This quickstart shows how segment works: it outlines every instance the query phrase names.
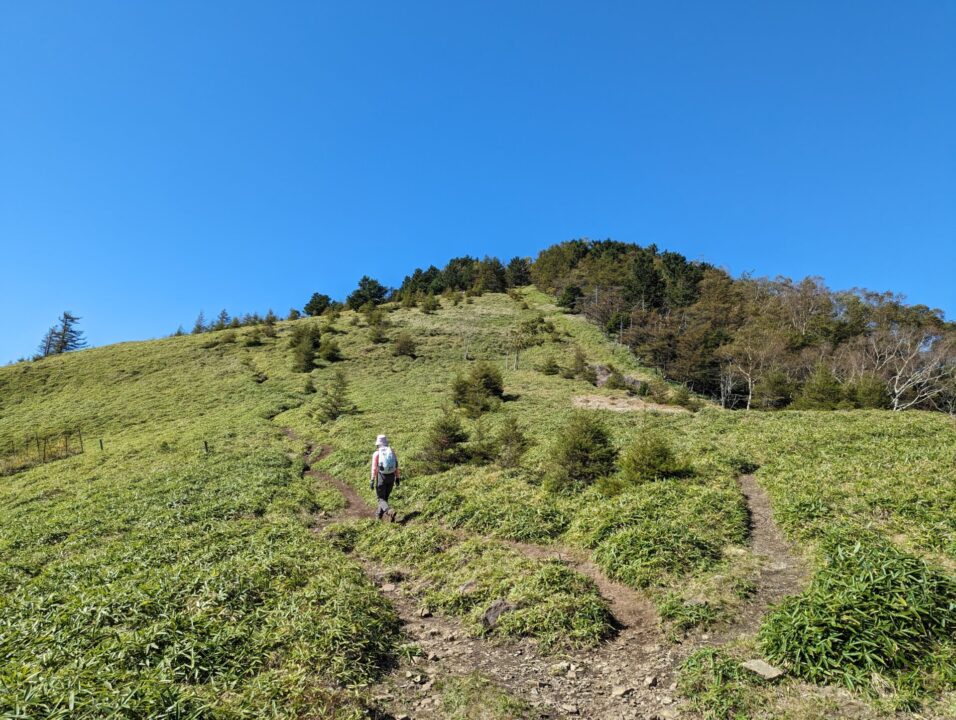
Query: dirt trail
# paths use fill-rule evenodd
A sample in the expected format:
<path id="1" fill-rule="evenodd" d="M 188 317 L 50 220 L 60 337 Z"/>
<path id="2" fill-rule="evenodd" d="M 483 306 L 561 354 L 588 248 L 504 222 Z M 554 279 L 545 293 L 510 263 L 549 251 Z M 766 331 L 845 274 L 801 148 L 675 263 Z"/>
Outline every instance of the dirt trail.
<path id="1" fill-rule="evenodd" d="M 410 640 L 421 647 L 423 655 L 403 664 L 370 689 L 373 699 L 393 718 L 443 718 L 436 681 L 477 671 L 516 696 L 532 704 L 542 718 L 579 717 L 607 720 L 641 718 L 662 720 L 687 716 L 675 699 L 677 673 L 683 658 L 702 645 L 718 645 L 755 630 L 770 606 L 803 587 L 806 567 L 794 554 L 771 518 L 769 498 L 751 474 L 738 479 L 750 513 L 751 550 L 763 561 L 754 596 L 740 609 L 735 623 L 714 633 L 696 634 L 681 644 L 666 643 L 660 629 L 657 612 L 647 597 L 606 577 L 585 552 L 560 546 L 546 546 L 515 541 L 497 540 L 530 558 L 563 562 L 594 581 L 619 625 L 618 633 L 596 648 L 569 651 L 560 655 L 540 655 L 534 642 L 471 637 L 458 618 L 421 616 L 419 601 L 421 592 L 412 579 L 389 573 L 371 563 L 362 564 L 394 606 Z M 311 465 L 329 455 L 330 447 L 307 445 L 305 474 L 333 485 L 345 497 L 346 507 L 330 519 L 374 517 L 374 510 L 352 486 Z M 293 431 L 285 430 L 287 437 L 298 440 Z"/>
<path id="2" fill-rule="evenodd" d="M 317 478 L 331 485 L 342 494 L 346 504 L 344 508 L 338 512 L 337 518 L 370 518 L 375 516 L 375 510 L 361 496 L 355 488 L 324 471 L 312 466 L 331 453 L 331 447 L 327 445 L 320 445 L 317 452 L 312 444 L 307 446 L 304 456 L 306 464 L 304 475 Z"/>
<path id="3" fill-rule="evenodd" d="M 756 632 L 768 610 L 787 596 L 799 593 L 806 584 L 808 570 L 803 559 L 794 554 L 793 550 L 772 518 L 770 498 L 752 474 L 745 474 L 738 477 L 740 489 L 747 502 L 750 524 L 750 549 L 761 561 L 761 567 L 756 582 L 756 591 L 740 609 L 734 622 L 714 635 L 711 642 L 718 644 L 740 636 Z"/>

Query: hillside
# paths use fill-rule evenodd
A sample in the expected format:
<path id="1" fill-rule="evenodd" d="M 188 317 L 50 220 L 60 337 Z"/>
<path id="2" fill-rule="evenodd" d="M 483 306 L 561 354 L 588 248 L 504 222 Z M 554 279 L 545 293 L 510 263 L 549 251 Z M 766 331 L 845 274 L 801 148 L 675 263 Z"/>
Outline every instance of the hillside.
<path id="1" fill-rule="evenodd" d="M 29 439 L 82 430 L 85 452 L 0 477 L 0 715 L 22 718 L 169 717 L 253 718 L 784 717 L 951 717 L 956 711 L 956 512 L 956 424 L 942 413 L 867 410 L 731 412 L 671 388 L 580 316 L 564 314 L 546 295 L 528 287 L 514 297 L 498 293 L 441 301 L 434 313 L 391 304 L 379 318 L 354 311 L 278 323 L 276 337 L 246 328 L 90 349 L 0 368 L 0 446 L 29 456 Z M 621 472 L 585 487 L 556 491 L 544 481 L 555 461 L 555 444 L 582 408 L 607 429 L 620 466 L 644 437 L 672 450 L 677 469 L 662 478 L 631 483 Z M 375 522 L 367 466 L 377 433 L 388 433 L 402 461 L 404 480 L 393 496 L 398 523 Z M 504 394 L 479 415 L 451 407 L 453 379 L 471 372 L 483 360 L 502 370 Z M 293 371 L 289 340 L 296 327 L 317 326 L 342 355 L 307 374 Z M 470 435 L 453 467 L 434 473 L 424 458 L 435 422 L 447 412 Z M 648 397 L 570 376 L 578 349 L 603 380 L 609 369 L 654 388 Z M 500 468 L 489 445 L 514 420 L 531 443 L 516 467 Z M 332 422 L 321 417 L 326 390 L 341 370 L 353 409 Z M 750 658 L 769 658 L 789 674 L 768 683 L 740 668 Z M 521 324 L 531 339 L 514 364 L 512 334 Z M 415 350 L 396 356 L 393 343 L 404 332 Z"/>

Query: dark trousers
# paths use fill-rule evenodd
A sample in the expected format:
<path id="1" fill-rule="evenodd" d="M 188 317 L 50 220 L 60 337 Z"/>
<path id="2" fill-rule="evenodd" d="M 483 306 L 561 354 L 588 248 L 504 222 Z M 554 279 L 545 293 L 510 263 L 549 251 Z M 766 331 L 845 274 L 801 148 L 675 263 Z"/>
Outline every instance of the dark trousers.
<path id="1" fill-rule="evenodd" d="M 375 490 L 378 501 L 378 506 L 377 517 L 380 518 L 389 510 L 388 500 L 395 484 L 395 473 L 390 474 L 379 474 Z"/>

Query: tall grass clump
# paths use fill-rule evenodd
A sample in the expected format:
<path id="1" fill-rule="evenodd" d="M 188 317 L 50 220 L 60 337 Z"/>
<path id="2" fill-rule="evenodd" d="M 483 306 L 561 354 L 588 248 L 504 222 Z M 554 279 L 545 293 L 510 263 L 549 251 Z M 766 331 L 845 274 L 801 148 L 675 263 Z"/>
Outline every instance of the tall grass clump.
<path id="1" fill-rule="evenodd" d="M 579 490 L 612 473 L 617 456 L 617 452 L 612 443 L 609 431 L 596 415 L 581 412 L 574 414 L 558 434 L 553 444 L 543 486 L 553 493 L 569 493 Z"/>
<path id="2" fill-rule="evenodd" d="M 784 602 L 765 622 L 758 636 L 760 646 L 771 660 L 785 665 L 796 675 L 813 682 L 834 682 L 854 688 L 868 687 L 878 675 L 893 681 L 925 664 L 942 642 L 952 642 L 956 625 L 956 583 L 921 560 L 896 548 L 892 543 L 871 531 L 840 529 L 827 534 L 822 543 L 823 563 L 805 592 Z"/>

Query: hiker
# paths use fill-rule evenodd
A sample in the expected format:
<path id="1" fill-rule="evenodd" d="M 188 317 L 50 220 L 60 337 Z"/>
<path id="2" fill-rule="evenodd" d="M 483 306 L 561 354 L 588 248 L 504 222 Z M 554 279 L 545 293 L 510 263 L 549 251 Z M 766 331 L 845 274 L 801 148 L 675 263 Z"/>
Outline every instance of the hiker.
<path id="1" fill-rule="evenodd" d="M 376 439 L 376 451 L 372 454 L 371 467 L 371 489 L 375 491 L 378 499 L 378 508 L 376 517 L 380 520 L 387 515 L 391 521 L 395 522 L 396 512 L 390 508 L 387 502 L 393 488 L 399 485 L 400 475 L 397 456 L 389 444 L 388 438 L 384 435 L 378 435 Z"/>

